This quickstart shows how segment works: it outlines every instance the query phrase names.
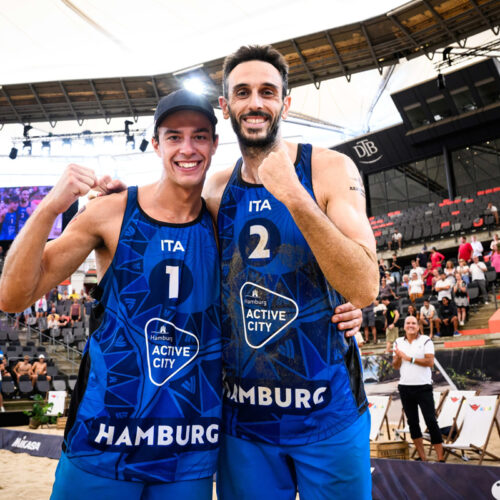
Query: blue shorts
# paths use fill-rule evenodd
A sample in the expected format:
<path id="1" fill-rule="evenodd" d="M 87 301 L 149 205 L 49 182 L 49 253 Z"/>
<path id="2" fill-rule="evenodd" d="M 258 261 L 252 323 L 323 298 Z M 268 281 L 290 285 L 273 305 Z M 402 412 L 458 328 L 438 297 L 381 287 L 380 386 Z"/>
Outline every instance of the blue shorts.
<path id="1" fill-rule="evenodd" d="M 54 484 L 50 500 L 164 500 L 168 499 L 199 500 L 212 500 L 213 483 L 212 477 L 195 480 L 181 481 L 169 483 L 146 483 L 116 480 L 95 475 L 76 467 L 63 452 L 56 471 Z"/>
<path id="2" fill-rule="evenodd" d="M 368 500 L 372 498 L 369 437 L 370 427 L 370 411 L 365 411 L 354 424 L 328 439 L 306 445 L 294 446 L 275 445 L 244 440 L 226 435 L 222 435 L 217 478 L 217 492 L 219 500 L 295 500 L 297 489 L 301 500 L 329 500 L 333 499 Z"/>

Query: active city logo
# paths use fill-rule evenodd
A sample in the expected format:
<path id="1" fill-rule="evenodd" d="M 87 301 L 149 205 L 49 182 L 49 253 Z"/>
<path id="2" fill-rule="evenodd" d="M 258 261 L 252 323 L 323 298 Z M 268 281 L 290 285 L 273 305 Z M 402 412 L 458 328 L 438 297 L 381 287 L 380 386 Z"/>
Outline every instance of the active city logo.
<path id="1" fill-rule="evenodd" d="M 383 156 L 383 154 L 378 155 L 376 158 L 371 158 L 379 152 L 374 142 L 368 139 L 362 139 L 357 141 L 353 147 L 353 148 L 357 155 L 360 163 L 367 164 L 371 164 L 375 163 L 380 160 Z"/>
<path id="2" fill-rule="evenodd" d="M 198 354 L 199 350 L 199 340 L 193 333 L 183 330 L 177 327 L 172 323 L 158 318 L 152 318 L 146 323 L 145 330 L 145 338 L 147 350 L 147 357 L 149 376 L 152 383 L 158 386 L 162 385 L 170 379 L 194 360 Z"/>
<path id="3" fill-rule="evenodd" d="M 245 339 L 249 346 L 256 349 L 261 348 L 293 322 L 297 318 L 299 310 L 296 302 L 290 298 L 251 282 L 245 282 L 240 290 L 240 298 L 242 310 Z"/>

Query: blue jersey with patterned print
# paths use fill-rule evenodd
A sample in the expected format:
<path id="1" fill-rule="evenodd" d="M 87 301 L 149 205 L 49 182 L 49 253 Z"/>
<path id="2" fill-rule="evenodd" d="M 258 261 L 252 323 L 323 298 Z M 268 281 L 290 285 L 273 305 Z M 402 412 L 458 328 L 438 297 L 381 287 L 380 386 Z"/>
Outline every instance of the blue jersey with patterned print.
<path id="1" fill-rule="evenodd" d="M 327 282 L 310 248 L 286 207 L 261 185 L 249 184 L 242 179 L 240 159 L 223 194 L 218 216 L 218 227 L 222 259 L 222 326 L 223 348 L 223 418 L 224 432 L 237 437 L 277 444 L 303 444 L 328 438 L 352 424 L 366 408 L 366 399 L 362 382 L 359 352 L 353 339 L 347 340 L 331 321 L 334 308 L 344 300 Z M 314 199 L 311 175 L 311 145 L 299 145 L 295 166 L 299 180 Z"/>
<path id="2" fill-rule="evenodd" d="M 0 232 L 0 240 L 13 240 L 17 233 L 17 211 L 15 212 L 7 212 L 4 217 Z"/>
<path id="3" fill-rule="evenodd" d="M 87 344 L 70 410 L 63 449 L 75 465 L 91 473 L 120 480 L 148 482 L 168 482 L 209 477 L 215 472 L 221 415 L 220 269 L 213 222 L 205 206 L 196 220 L 185 224 L 170 224 L 156 221 L 143 212 L 137 201 L 137 187 L 128 190 L 128 198 L 117 248 L 112 263 L 99 284 L 100 297 L 95 308 L 98 324 Z"/>

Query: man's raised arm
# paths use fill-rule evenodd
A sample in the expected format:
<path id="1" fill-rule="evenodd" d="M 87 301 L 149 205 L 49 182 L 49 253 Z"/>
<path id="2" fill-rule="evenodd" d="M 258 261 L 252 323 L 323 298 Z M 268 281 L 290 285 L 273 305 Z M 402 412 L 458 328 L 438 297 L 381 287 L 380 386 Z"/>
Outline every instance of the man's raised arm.
<path id="1" fill-rule="evenodd" d="M 313 185 L 316 201 L 309 194 L 298 180 L 294 166 L 286 152 L 282 150 L 270 154 L 259 167 L 259 176 L 265 187 L 278 199 L 286 205 L 313 252 L 325 276 L 331 285 L 356 307 L 366 307 L 377 297 L 379 275 L 377 266 L 374 236 L 366 215 L 365 198 L 363 187 L 358 171 L 353 162 L 342 154 L 328 150 L 313 150 L 312 163 Z"/>
<path id="2" fill-rule="evenodd" d="M 0 280 L 0 309 L 10 312 L 21 311 L 74 272 L 92 250 L 100 245 L 102 241 L 97 234 L 95 224 L 91 224 L 89 216 L 84 216 L 69 225 L 66 231 L 57 239 L 47 244 L 47 239 L 56 217 L 68 209 L 79 197 L 84 195 L 96 185 L 95 173 L 90 169 L 76 165 L 69 165 L 62 176 L 54 187 L 38 206 L 14 241 L 8 253 Z"/>

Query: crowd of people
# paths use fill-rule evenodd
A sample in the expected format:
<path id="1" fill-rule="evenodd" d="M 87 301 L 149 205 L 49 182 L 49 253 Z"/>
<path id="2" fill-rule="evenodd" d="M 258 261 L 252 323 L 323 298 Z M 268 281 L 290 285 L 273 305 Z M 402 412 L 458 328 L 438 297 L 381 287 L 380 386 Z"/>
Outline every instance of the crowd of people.
<path id="1" fill-rule="evenodd" d="M 490 269 L 500 273 L 500 242 L 496 233 L 486 250 L 473 234 L 470 243 L 465 235 L 461 237 L 456 256 L 448 259 L 433 246 L 429 249 L 425 246 L 411 261 L 411 266 L 403 268 L 396 251 L 388 264 L 384 259 L 379 259 L 380 287 L 379 296 L 374 303 L 363 309 L 364 344 L 370 342 L 370 332 L 374 343 L 378 343 L 378 338 L 385 333 L 388 351 L 391 349 L 405 318 L 409 316 L 415 316 L 421 333 L 428 330 L 430 339 L 434 336 L 449 335 L 459 336 L 459 327 L 464 326 L 467 319 L 469 304 L 469 287 L 477 287 L 483 304 L 489 304 L 488 287 L 486 272 Z M 399 299 L 403 299 L 407 306 L 403 308 Z"/>

